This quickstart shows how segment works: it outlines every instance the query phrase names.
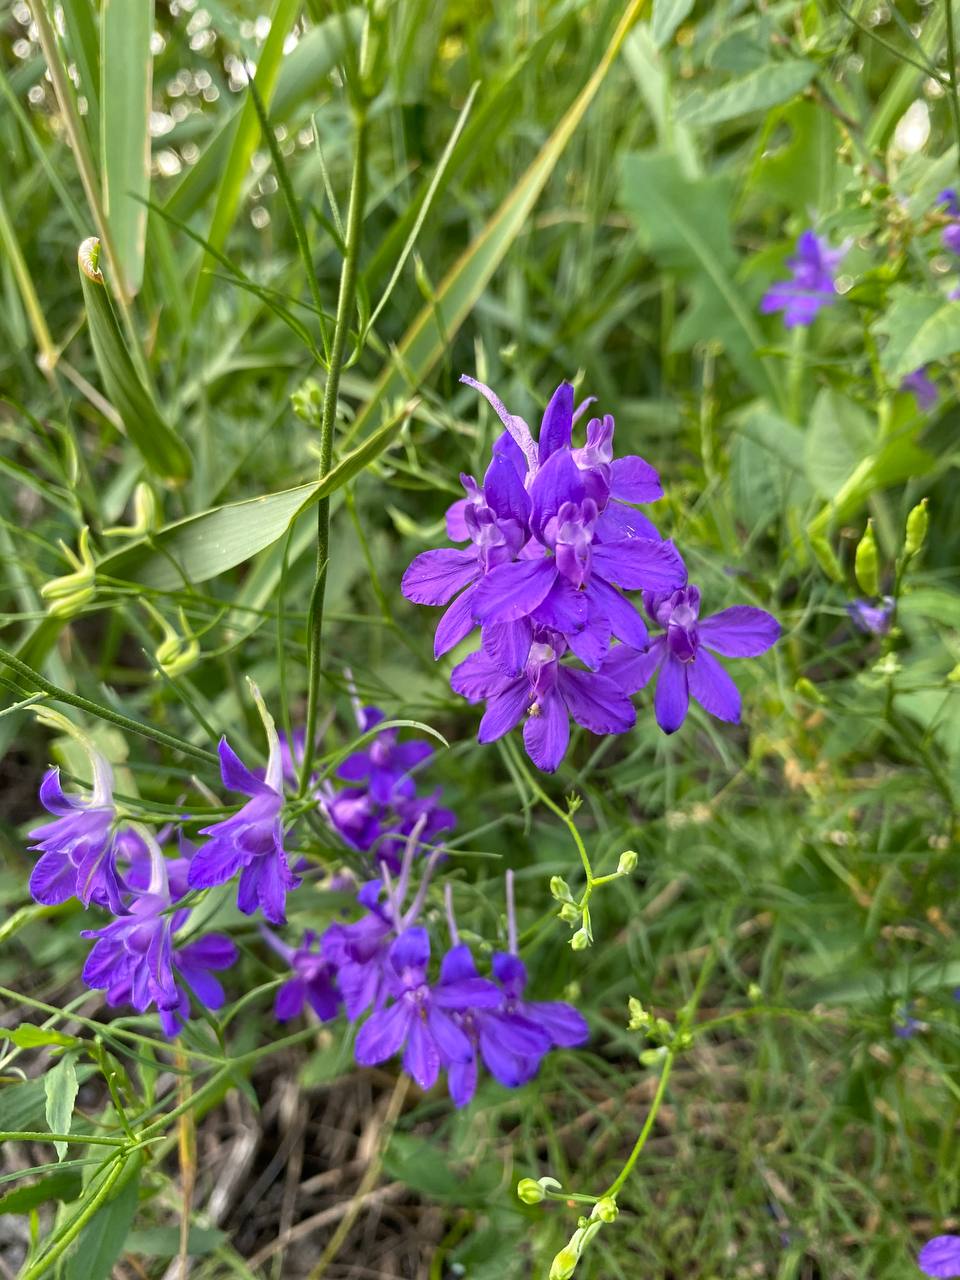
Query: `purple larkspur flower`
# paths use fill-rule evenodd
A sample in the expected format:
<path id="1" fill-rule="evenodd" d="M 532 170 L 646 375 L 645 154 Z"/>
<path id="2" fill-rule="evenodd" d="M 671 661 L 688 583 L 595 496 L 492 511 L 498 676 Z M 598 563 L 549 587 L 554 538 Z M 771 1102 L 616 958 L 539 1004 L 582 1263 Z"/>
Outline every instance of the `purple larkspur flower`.
<path id="1" fill-rule="evenodd" d="M 937 207 L 943 207 L 950 216 L 956 217 L 960 217 L 960 200 L 958 200 L 958 194 L 956 188 L 946 188 L 939 193 L 935 203 Z"/>
<path id="2" fill-rule="evenodd" d="M 453 689 L 472 703 L 486 700 L 487 706 L 479 727 L 478 742 L 489 743 L 505 735 L 526 716 L 523 731 L 524 745 L 531 759 L 545 772 L 554 772 L 562 761 L 569 741 L 569 717 L 595 734 L 622 733 L 634 727 L 635 709 L 621 686 L 607 675 L 603 665 L 598 673 L 560 664 L 565 645 L 562 636 L 549 631 L 535 631 L 524 673 L 517 678 L 504 673 L 483 649 L 471 655 L 455 668 L 450 678 Z"/>
<path id="3" fill-rule="evenodd" d="M 271 947 L 285 962 L 293 972 L 293 976 L 281 985 L 276 994 L 274 1012 L 279 1022 L 299 1017 L 308 1002 L 321 1021 L 330 1021 L 336 1016 L 340 1002 L 340 995 L 336 985 L 336 971 L 323 954 L 318 936 L 311 930 L 305 931 L 299 947 L 291 947 L 266 927 L 261 927 L 261 933 Z"/>
<path id="4" fill-rule="evenodd" d="M 902 1039 L 911 1039 L 923 1028 L 923 1023 L 914 1017 L 912 1012 L 913 1006 L 908 1003 L 894 1009 L 892 1017 L 892 1023 L 894 1035 Z"/>
<path id="5" fill-rule="evenodd" d="M 40 803 L 56 820 L 29 832 L 31 848 L 41 853 L 30 877 L 29 890 L 35 900 L 45 905 L 62 903 L 75 895 L 85 906 L 92 902 L 120 915 L 125 910 L 121 896 L 126 886 L 117 868 L 118 848 L 115 827 L 116 812 L 113 797 L 113 773 L 109 762 L 77 728 L 63 716 L 49 711 L 44 714 L 46 722 L 69 733 L 79 741 L 89 758 L 92 770 L 92 788 L 89 796 L 68 795 L 62 788 L 59 768 L 53 767 L 44 775 L 39 791 Z"/>
<path id="6" fill-rule="evenodd" d="M 922 366 L 905 376 L 900 383 L 900 390 L 909 392 L 913 394 L 918 408 L 922 411 L 928 411 L 936 405 L 939 397 L 939 392 L 936 384 L 929 375 L 926 366 Z"/>
<path id="7" fill-rule="evenodd" d="M 581 1013 L 565 1002 L 534 1002 L 523 999 L 528 977 L 523 962 L 514 954 L 499 951 L 492 958 L 493 973 L 502 990 L 496 1007 L 478 1006 L 457 1013 L 457 1020 L 467 1034 L 473 1051 L 469 1060 L 452 1063 L 447 1073 L 451 1097 L 457 1107 L 465 1106 L 475 1095 L 478 1073 L 478 1056 L 498 1082 L 508 1088 L 518 1087 L 536 1076 L 545 1055 L 554 1047 L 574 1047 L 585 1043 L 589 1036 L 589 1028 Z M 449 950 L 442 961 L 441 978 L 449 983 L 476 977 L 476 967 L 469 947 L 461 943 Z"/>
<path id="8" fill-rule="evenodd" d="M 100 929 L 83 931 L 81 937 L 96 939 L 83 969 L 83 981 L 92 988 L 104 989 L 108 1005 L 130 1004 L 140 1013 L 156 1006 L 165 1035 L 175 1036 L 191 1011 L 187 987 L 209 1011 L 221 1008 L 225 999 L 223 988 L 212 972 L 230 967 L 236 959 L 236 947 L 225 935 L 211 934 L 178 947 L 174 943 L 174 934 L 185 924 L 190 910 L 170 910 L 175 901 L 169 886 L 168 865 L 155 841 L 144 833 L 151 854 L 152 873 L 146 890 L 132 900 L 128 913 Z"/>
<path id="9" fill-rule="evenodd" d="M 337 769 L 337 776 L 346 781 L 363 785 L 377 804 L 388 805 L 398 797 L 413 797 L 415 790 L 415 782 L 410 772 L 434 754 L 429 744 L 421 740 L 398 743 L 398 730 L 394 728 L 380 732 L 365 749 L 349 754 Z M 361 713 L 361 730 L 365 732 L 373 728 L 384 719 L 384 713 L 376 707 L 365 707 Z"/>
<path id="10" fill-rule="evenodd" d="M 937 1280 L 953 1280 L 960 1275 L 960 1236 L 947 1234 L 935 1237 L 923 1246 L 918 1256 L 918 1266 L 924 1274 Z"/>
<path id="11" fill-rule="evenodd" d="M 617 589 L 667 591 L 685 582 L 687 569 L 672 542 L 636 536 L 604 542 L 598 540 L 600 506 L 588 493 L 584 477 L 567 448 L 552 452 L 539 468 L 531 486 L 531 526 L 540 546 L 529 557 L 501 565 L 486 574 L 474 591 L 473 615 L 484 625 L 484 647 L 506 672 L 520 674 L 536 628 L 549 628 L 564 635 L 574 653 L 591 668 L 600 666 L 614 636 L 638 649 L 647 646 L 646 626 L 635 608 Z M 490 625 L 501 627 L 492 645 L 489 640 Z"/>
<path id="12" fill-rule="evenodd" d="M 268 763 L 262 780 L 246 767 L 224 738 L 218 746 L 223 786 L 251 798 L 237 813 L 225 820 L 202 829 L 200 833 L 213 837 L 194 854 L 190 867 L 189 884 L 193 889 L 207 888 L 224 883 L 240 871 L 237 905 L 244 914 L 253 914 L 260 905 L 266 919 L 275 924 L 284 924 L 286 893 L 300 883 L 290 867 L 284 847 L 282 818 L 283 794 L 282 764 L 279 741 L 274 723 L 255 688 L 254 696 L 263 721 L 269 748 Z"/>
<path id="13" fill-rule="evenodd" d="M 442 976 L 439 982 L 431 986 L 427 980 L 430 952 L 430 938 L 421 926 L 412 926 L 399 934 L 390 945 L 384 970 L 387 991 L 393 1002 L 374 1011 L 360 1029 L 356 1041 L 355 1056 L 358 1064 L 368 1066 L 383 1062 L 403 1050 L 403 1067 L 422 1089 L 429 1090 L 435 1084 L 442 1067 L 468 1062 L 474 1052 L 467 1036 L 452 1014 L 499 1004 L 502 992 L 492 983 L 480 977 L 451 978 Z"/>
<path id="14" fill-rule="evenodd" d="M 731 677 L 713 654 L 734 658 L 759 656 L 775 644 L 781 632 L 779 624 L 767 611 L 751 606 L 734 606 L 700 619 L 700 590 L 688 585 L 668 595 L 644 596 L 648 613 L 665 631 L 655 638 L 646 653 L 636 654 L 620 648 L 611 657 L 610 674 L 620 687 L 634 691 L 643 687 L 657 674 L 654 708 L 658 724 L 665 733 L 673 733 L 683 724 L 691 696 L 709 713 L 724 721 L 740 723 L 741 697 Z"/>
<path id="15" fill-rule="evenodd" d="M 761 301 L 760 309 L 763 314 L 783 312 L 785 328 L 810 325 L 820 310 L 836 301 L 835 275 L 840 262 L 845 255 L 847 248 L 831 249 L 825 238 L 819 237 L 811 230 L 806 230 L 799 237 L 794 255 L 786 260 L 792 278 L 772 285 Z"/>
<path id="16" fill-rule="evenodd" d="M 321 950 L 324 960 L 335 970 L 348 1019 L 355 1020 L 369 1007 L 379 1008 L 385 998 L 384 973 L 387 951 L 395 931 L 391 906 L 379 901 L 383 888 L 382 881 L 375 880 L 362 887 L 356 898 L 366 910 L 358 920 L 348 924 L 336 923 L 329 926 L 321 937 Z"/>
<path id="17" fill-rule="evenodd" d="M 394 872 L 399 870 L 404 849 L 415 830 L 417 851 L 421 852 L 432 847 L 441 834 L 452 830 L 456 825 L 456 815 L 440 803 L 442 792 L 438 787 L 432 794 L 400 799 L 395 805 L 392 822 L 383 832 L 375 848 L 376 857 Z"/>
<path id="18" fill-rule="evenodd" d="M 380 838 L 382 831 L 383 806 L 377 803 L 367 788 L 357 787 L 335 791 L 331 788 L 322 798 L 322 809 L 330 824 L 345 843 L 358 852 L 369 852 Z"/>
<path id="19" fill-rule="evenodd" d="M 856 627 L 864 633 L 881 636 L 887 634 L 891 626 L 894 610 L 894 599 L 889 596 L 885 596 L 876 603 L 863 599 L 857 599 L 846 604 L 847 612 Z"/>

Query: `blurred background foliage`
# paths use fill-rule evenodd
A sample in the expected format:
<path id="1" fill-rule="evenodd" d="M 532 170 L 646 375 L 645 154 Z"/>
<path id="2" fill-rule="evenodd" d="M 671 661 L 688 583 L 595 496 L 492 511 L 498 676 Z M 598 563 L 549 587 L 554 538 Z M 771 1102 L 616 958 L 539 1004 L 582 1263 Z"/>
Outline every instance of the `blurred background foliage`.
<path id="1" fill-rule="evenodd" d="M 899 1280 L 912 1272 L 914 1247 L 957 1212 L 960 1026 L 956 830 L 960 735 L 952 676 L 959 664 L 957 375 L 960 305 L 946 300 L 956 261 L 941 248 L 937 193 L 958 178 L 958 112 L 945 5 L 657 0 L 609 60 L 624 0 L 326 3 L 171 0 L 0 6 L 0 304 L 2 645 L 58 687 L 208 748 L 224 729 L 255 755 L 260 741 L 241 681 L 249 673 L 289 724 L 302 719 L 314 521 L 294 500 L 248 508 L 189 546 L 190 581 L 169 578 L 164 526 L 196 513 L 314 481 L 323 342 L 318 311 L 334 312 L 362 62 L 368 76 L 369 177 L 350 365 L 342 380 L 334 460 L 373 440 L 334 497 L 324 676 L 325 750 L 351 739 L 347 675 L 386 713 L 430 723 L 450 740 L 433 773 L 460 819 L 452 860 L 474 930 L 490 940 L 501 925 L 503 864 L 516 867 L 534 985 L 547 997 L 575 993 L 595 1032 L 588 1051 L 557 1055 L 534 1083 L 511 1095 L 489 1082 L 467 1112 L 412 1094 L 381 1156 L 386 1198 L 338 1247 L 329 1275 L 541 1276 L 572 1225 L 560 1206 L 524 1208 L 512 1193 L 517 1176 L 549 1174 L 578 1189 L 597 1189 L 618 1170 L 642 1122 L 655 1076 L 624 1029 L 629 994 L 671 1017 L 714 957 L 698 1016 L 711 1026 L 682 1060 L 617 1225 L 602 1231 L 578 1275 Z M 529 790 L 502 749 L 475 746 L 476 715 L 452 696 L 431 651 L 432 616 L 400 598 L 399 575 L 417 550 L 438 544 L 459 471 L 479 472 L 498 426 L 458 374 L 479 376 L 532 423 L 563 376 L 616 415 L 618 447 L 656 464 L 668 490 L 657 521 L 682 549 L 709 611 L 742 601 L 772 609 L 786 630 L 773 656 L 739 668 L 746 723 L 734 731 L 695 711 L 680 735 L 662 737 L 646 704 L 629 738 L 580 737 L 548 792 L 583 797 L 576 820 L 601 871 L 635 848 L 638 872 L 596 896 L 595 948 L 572 956 L 546 890 L 550 874 L 577 876 L 570 836 Z M 353 1073 L 340 1029 L 236 1073 L 198 1107 L 195 1277 L 309 1275 L 336 1222 L 269 1244 L 323 1205 L 352 1194 L 391 1080 Z M 77 994 L 79 907 L 24 910 L 36 784 L 54 746 L 19 709 L 2 713 L 3 985 L 60 1008 Z M 165 1274 L 188 1170 L 170 1138 L 94 1223 L 107 1243 L 87 1276 Z M 803 228 L 849 243 L 835 305 L 806 333 L 757 310 Z M 137 765 L 122 788 L 159 812 L 183 794 L 183 766 L 148 741 L 91 720 L 104 750 Z M 854 549 L 872 516 L 886 591 L 899 596 L 891 635 L 863 636 L 849 621 Z M 33 1214 L 62 1223 L 80 1191 L 79 1174 L 29 1203 L 0 1201 L 0 1257 L 18 1266 Z M 219 1218 L 210 1207 L 236 1106 L 263 1142 Z M 86 525 L 95 567 L 73 612 L 49 612 L 41 586 L 68 573 Z M 11 1075 L 0 1099 L 0 1129 L 40 1124 L 43 1085 Z M 233 997 L 269 977 L 254 929 L 220 905 L 245 950 Z M 251 1051 L 275 1035 L 267 1006 L 231 1026 L 231 1052 Z M 156 1051 L 125 1059 L 130 1098 L 155 1105 Z M 923 554 L 903 562 L 905 515 L 926 495 L 932 523 Z M 111 293 L 115 345 L 96 360 L 86 312 Z M 80 286 L 77 245 L 103 230 L 103 285 Z M 940 401 L 927 413 L 898 384 L 917 365 L 931 365 Z M 294 925 L 322 926 L 342 903 L 306 894 L 292 902 Z M 169 631 L 198 653 L 170 674 L 157 659 Z M 304 1182 L 341 1169 L 319 1201 L 283 1173 L 296 1150 Z M 314 831 L 308 854 L 336 866 L 344 852 Z M 94 1070 L 80 1111 L 112 1106 Z M 165 430 L 185 449 L 183 466 L 156 457 Z M 36 690 L 6 668 L 8 708 Z M 37 1050 L 18 1062 L 31 1078 L 50 1061 Z M 555 131 L 579 102 L 569 138 Z"/>

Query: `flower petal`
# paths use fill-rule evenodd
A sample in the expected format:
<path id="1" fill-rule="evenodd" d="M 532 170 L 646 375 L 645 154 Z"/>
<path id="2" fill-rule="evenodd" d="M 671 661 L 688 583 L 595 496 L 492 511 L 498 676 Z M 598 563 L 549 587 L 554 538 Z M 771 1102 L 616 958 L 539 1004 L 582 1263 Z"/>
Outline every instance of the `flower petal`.
<path id="1" fill-rule="evenodd" d="M 56 905 L 64 902 L 76 894 L 76 869 L 66 854 L 55 850 L 43 854 L 35 865 L 29 881 L 29 891 L 34 900 L 44 905 Z"/>
<path id="2" fill-rule="evenodd" d="M 228 837 L 213 838 L 198 849 L 191 860 L 188 875 L 188 886 L 192 889 L 209 888 L 223 883 L 232 878 L 249 857 L 243 849 Z"/>
<path id="3" fill-rule="evenodd" d="M 269 790 L 265 782 L 250 771 L 231 748 L 226 737 L 222 737 L 218 745 L 222 782 L 228 790 L 252 797 L 263 794 Z"/>
<path id="4" fill-rule="evenodd" d="M 487 707 L 479 727 L 478 742 L 489 743 L 505 735 L 520 722 L 532 698 L 529 683 L 525 677 L 508 684 L 502 691 L 488 700 Z"/>
<path id="5" fill-rule="evenodd" d="M 612 542 L 635 538 L 642 538 L 657 541 L 662 540 L 659 531 L 653 522 L 635 508 L 626 505 L 612 498 L 607 504 L 600 516 L 595 527 L 595 540 L 601 542 Z"/>
<path id="6" fill-rule="evenodd" d="M 539 461 L 542 466 L 550 456 L 560 449 L 570 447 L 572 435 L 574 402 L 574 390 L 572 384 L 565 381 L 559 384 L 546 407 L 542 418 L 539 435 Z"/>
<path id="7" fill-rule="evenodd" d="M 475 549 L 442 548 L 424 552 L 417 556 L 403 575 L 401 589 L 404 596 L 414 603 L 425 605 L 443 605 L 448 603 L 454 595 L 473 580 L 479 571 Z"/>
<path id="8" fill-rule="evenodd" d="M 641 503 L 657 501 L 664 495 L 658 471 L 638 455 L 629 455 L 613 460 L 611 467 L 610 492 L 612 497 L 623 501 Z"/>
<path id="9" fill-rule="evenodd" d="M 679 587 L 686 581 L 686 567 L 673 542 L 639 538 L 593 545 L 593 570 L 595 574 L 627 590 L 669 591 Z"/>
<path id="10" fill-rule="evenodd" d="M 423 1091 L 428 1091 L 433 1087 L 439 1075 L 440 1065 L 440 1055 L 439 1050 L 425 1022 L 417 1015 L 411 1019 L 408 1038 L 403 1058 L 403 1067 Z"/>
<path id="11" fill-rule="evenodd" d="M 390 946 L 388 956 L 391 964 L 398 974 L 402 974 L 406 969 L 424 972 L 429 964 L 431 950 L 429 935 L 423 927 L 413 926 L 400 933 Z"/>
<path id="12" fill-rule="evenodd" d="M 559 688 L 569 713 L 576 722 L 596 734 L 623 733 L 634 726 L 636 718 L 635 709 L 623 690 L 608 677 L 604 675 L 581 671 L 575 668 L 561 668 L 559 675 Z"/>
<path id="13" fill-rule="evenodd" d="M 775 644 L 781 633 L 780 623 L 771 615 L 760 608 L 748 606 L 733 606 L 699 621 L 699 634 L 702 642 L 725 657 L 753 657 L 762 654 Z"/>
<path id="14" fill-rule="evenodd" d="M 548 594 L 557 576 L 555 560 L 545 557 L 537 560 L 522 560 L 498 566 L 483 576 L 477 585 L 473 595 L 473 613 L 476 620 L 482 623 L 515 621 L 532 613 Z"/>
<path id="15" fill-rule="evenodd" d="M 484 651 L 504 676 L 517 677 L 523 671 L 530 648 L 532 635 L 530 622 L 524 618 L 515 622 L 495 623 L 487 623 L 482 629 L 482 643 Z"/>
<path id="16" fill-rule="evenodd" d="M 468 588 L 450 604 L 438 623 L 434 641 L 434 655 L 437 660 L 457 645 L 476 627 L 473 611 L 473 600 L 475 588 Z"/>
<path id="17" fill-rule="evenodd" d="M 447 1013 L 432 1003 L 427 1016 L 427 1026 L 445 1064 L 456 1062 L 465 1063 L 471 1060 L 474 1055 L 472 1045 L 464 1032 Z"/>
<path id="18" fill-rule="evenodd" d="M 549 1035 L 554 1045 L 561 1047 L 574 1047 L 585 1043 L 589 1037 L 589 1026 L 578 1010 L 564 1002 L 531 1002 L 523 1006 L 524 1015 Z"/>
<path id="19" fill-rule="evenodd" d="M 587 623 L 588 615 L 587 601 L 583 592 L 576 589 L 571 582 L 559 575 L 547 595 L 531 615 L 531 620 L 535 623 L 566 634 L 575 633 L 582 630 Z"/>
<path id="20" fill-rule="evenodd" d="M 660 670 L 654 701 L 656 719 L 663 732 L 670 734 L 680 728 L 687 714 L 689 698 L 687 679 L 687 667 L 676 659 L 668 652 Z"/>
<path id="21" fill-rule="evenodd" d="M 301 978 L 292 978 L 283 984 L 277 991 L 275 999 L 274 1014 L 278 1021 L 286 1021 L 297 1017 L 302 1013 L 306 995 L 306 986 Z"/>
<path id="22" fill-rule="evenodd" d="M 476 966 L 468 944 L 458 944 L 450 949 L 444 956 L 441 962 L 441 984 L 451 983 L 478 976 Z"/>
<path id="23" fill-rule="evenodd" d="M 503 690 L 511 681 L 496 665 L 486 652 L 480 650 L 470 655 L 453 669 L 450 680 L 452 689 L 471 702 L 477 702 L 495 695 Z"/>
<path id="24" fill-rule="evenodd" d="M 484 477 L 483 490 L 487 504 L 499 520 L 512 520 L 524 528 L 528 525 L 531 509 L 531 501 L 523 482 L 511 460 L 502 453 L 494 453 Z"/>
<path id="25" fill-rule="evenodd" d="M 735 683 L 725 669 L 709 651 L 701 647 L 693 661 L 687 665 L 688 692 L 711 714 L 722 720 L 733 723 L 739 723 L 741 714 L 741 698 Z"/>
<path id="26" fill-rule="evenodd" d="M 956 1277 L 960 1277 L 960 1236 L 952 1235 L 942 1235 L 932 1239 L 922 1248 L 918 1257 L 918 1265 L 925 1274 L 938 1280 L 951 1280 Z"/>
<path id="27" fill-rule="evenodd" d="M 663 659 L 666 647 L 666 638 L 658 635 L 651 643 L 648 651 L 640 652 L 626 645 L 615 647 L 602 666 L 601 673 L 614 681 L 624 694 L 632 694 L 645 687 L 658 668 Z"/>
<path id="28" fill-rule="evenodd" d="M 448 1069 L 448 1087 L 451 1099 L 456 1107 L 461 1108 L 469 1104 L 476 1092 L 478 1073 L 477 1061 L 475 1054 L 471 1054 L 470 1060 L 466 1063 L 456 1062 L 451 1063 Z"/>
<path id="29" fill-rule="evenodd" d="M 532 504 L 531 526 L 539 537 L 550 518 L 556 517 L 564 502 L 581 503 L 587 492 L 580 472 L 568 449 L 562 449 L 553 453 L 540 468 L 530 488 Z"/>
<path id="30" fill-rule="evenodd" d="M 612 632 L 624 644 L 638 650 L 645 650 L 650 642 L 646 626 L 636 607 L 607 582 L 594 574 L 584 591 L 592 606 L 609 620 Z"/>
<path id="31" fill-rule="evenodd" d="M 358 1033 L 355 1046 L 355 1059 L 359 1065 L 375 1065 L 388 1059 L 396 1054 L 406 1039 L 414 1016 L 412 1008 L 404 1000 L 385 1009 L 378 1010 L 371 1014 Z"/>
<path id="32" fill-rule="evenodd" d="M 568 713 L 563 701 L 554 690 L 540 705 L 539 714 L 531 714 L 524 724 L 523 733 L 524 745 L 532 761 L 544 772 L 552 773 L 559 767 L 568 746 L 570 733 Z"/>

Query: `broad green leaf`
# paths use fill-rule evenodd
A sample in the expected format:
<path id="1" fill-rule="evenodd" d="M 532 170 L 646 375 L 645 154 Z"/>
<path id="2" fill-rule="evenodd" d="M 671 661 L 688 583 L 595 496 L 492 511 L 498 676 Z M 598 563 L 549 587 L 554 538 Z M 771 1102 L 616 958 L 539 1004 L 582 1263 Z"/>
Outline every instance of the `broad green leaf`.
<path id="1" fill-rule="evenodd" d="M 738 432 L 776 456 L 794 472 L 804 472 L 805 432 L 763 403 L 755 403 L 741 415 L 735 425 Z"/>
<path id="2" fill-rule="evenodd" d="M 40 1027 L 33 1024 L 26 1024 L 2 1034 L 20 1048 L 32 1048 L 51 1045 L 66 1047 L 77 1046 L 80 1042 L 77 1038 L 54 1030 Z"/>
<path id="3" fill-rule="evenodd" d="M 361 433 L 375 413 L 408 394 L 426 378 L 460 328 L 518 235 L 526 226 L 529 215 L 572 136 L 597 93 L 620 50 L 626 36 L 642 10 L 645 0 L 631 0 L 592 75 L 523 176 L 473 243 L 436 288 L 435 300 L 421 311 L 400 342 L 396 353 L 380 376 L 366 404 L 361 408 L 346 438 L 350 440 Z"/>
<path id="4" fill-rule="evenodd" d="M 0 1197 L 0 1214 L 25 1214 L 39 1205 L 53 1200 L 68 1202 L 76 1200 L 82 1192 L 82 1175 L 79 1169 L 66 1169 L 56 1170 L 29 1186 L 16 1188 Z"/>
<path id="5" fill-rule="evenodd" d="M 874 326 L 875 332 L 887 339 L 880 357 L 883 370 L 897 383 L 909 373 L 932 361 L 944 360 L 960 351 L 960 302 L 899 286 L 891 290 L 891 304 L 888 311 Z"/>
<path id="6" fill-rule="evenodd" d="M 63 1272 L 63 1280 L 108 1280 L 122 1252 L 137 1210 L 140 1163 L 139 1153 L 128 1160 L 112 1198 L 103 1204 L 81 1232 L 67 1259 Z"/>
<path id="7" fill-rule="evenodd" d="M 781 378 L 774 376 L 764 360 L 756 354 L 765 341 L 756 316 L 756 302 L 745 283 L 736 278 L 739 264 L 733 247 L 730 224 L 731 183 L 724 177 L 692 178 L 685 174 L 677 156 L 659 153 L 629 154 L 624 161 L 622 200 L 638 226 L 643 244 L 661 267 L 688 285 L 693 302 L 674 330 L 670 345 L 676 351 L 707 341 L 721 341 L 736 367 L 762 397 L 776 405 L 782 400 Z"/>
<path id="8" fill-rule="evenodd" d="M 299 513 L 340 488 L 378 457 L 388 447 L 407 415 L 404 407 L 359 446 L 342 458 L 321 482 L 314 482 L 271 494 L 213 508 L 170 525 L 102 559 L 97 566 L 97 577 L 133 581 L 160 591 L 175 591 L 190 583 L 200 583 L 241 564 L 279 539 Z"/>
<path id="9" fill-rule="evenodd" d="M 95 237 L 81 243 L 78 255 L 81 284 L 94 354 L 107 397 L 113 405 L 131 442 L 137 449 L 150 469 L 163 478 L 178 482 L 189 476 L 191 468 L 190 456 L 182 442 L 162 418 L 150 393 L 141 380 L 132 362 L 99 267 L 100 243 Z"/>
<path id="10" fill-rule="evenodd" d="M 68 1053 L 44 1075 L 44 1084 L 46 1100 L 46 1119 L 51 1132 L 70 1134 L 73 1110 L 79 1088 L 74 1055 Z M 58 1160 L 64 1160 L 69 1144 L 59 1141 L 54 1144 L 58 1155 Z"/>
<path id="11" fill-rule="evenodd" d="M 659 49 L 663 48 L 673 37 L 680 24 L 687 18 L 694 6 L 695 0 L 654 0 L 650 28 L 654 45 Z"/>
<path id="12" fill-rule="evenodd" d="M 713 91 L 697 90 L 690 94 L 681 105 L 677 113 L 679 121 L 690 126 L 716 125 L 764 110 L 788 101 L 802 91 L 816 75 L 817 67 L 812 61 L 798 60 L 770 63 Z"/>
<path id="13" fill-rule="evenodd" d="M 92 135 L 97 137 L 99 129 L 100 81 L 99 41 L 94 0 L 62 0 L 65 41 L 79 74 L 80 88 L 87 101 L 87 123 Z"/>
<path id="14" fill-rule="evenodd" d="M 154 25 L 154 0 L 103 0 L 101 11 L 101 162 L 104 210 L 123 276 L 122 285 L 127 297 L 135 295 L 142 284 L 149 190 L 151 153 L 149 122 L 152 99 L 152 75 L 153 61 L 150 44 Z"/>
<path id="15" fill-rule="evenodd" d="M 840 393 L 825 387 L 818 394 L 812 408 L 809 428 L 805 441 L 805 461 L 807 477 L 819 495 L 826 498 L 834 498 L 861 462 L 872 453 L 877 429 L 869 416 L 860 406 Z"/>
<path id="16" fill-rule="evenodd" d="M 807 208 L 825 209 L 831 207 L 837 183 L 840 164 L 837 153 L 840 137 L 837 121 L 817 103 L 799 99 L 783 109 L 780 117 L 789 128 L 791 136 L 782 146 L 766 146 L 756 161 L 754 193 L 767 194 L 781 201 L 790 209 Z"/>
<path id="17" fill-rule="evenodd" d="M 178 1226 L 145 1228 L 131 1231 L 127 1235 L 124 1247 L 125 1252 L 149 1257 L 170 1258 L 178 1253 L 180 1246 L 180 1230 Z M 196 1256 L 210 1253 L 225 1243 L 228 1238 L 227 1233 L 216 1228 L 191 1225 L 188 1232 L 187 1251 L 189 1255 Z"/>

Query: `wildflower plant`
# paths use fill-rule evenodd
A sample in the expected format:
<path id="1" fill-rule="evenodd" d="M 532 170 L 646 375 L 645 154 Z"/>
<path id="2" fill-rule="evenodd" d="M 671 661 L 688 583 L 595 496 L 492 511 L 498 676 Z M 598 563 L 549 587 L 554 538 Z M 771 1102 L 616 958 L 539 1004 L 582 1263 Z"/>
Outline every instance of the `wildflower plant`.
<path id="1" fill-rule="evenodd" d="M 960 353 L 957 40 L 951 5 L 861 14 L 849 6 L 527 6 L 520 15 L 450 6 L 277 4 L 257 19 L 225 7 L 29 3 L 0 22 L 8 176 L 0 196 L 2 463 L 0 506 L 0 755 L 6 798 L 0 895 L 0 1270 L 27 1279 L 225 1273 L 316 1280 L 335 1271 L 499 1276 L 701 1275 L 960 1276 L 956 1164 L 958 737 L 956 356 Z"/>

